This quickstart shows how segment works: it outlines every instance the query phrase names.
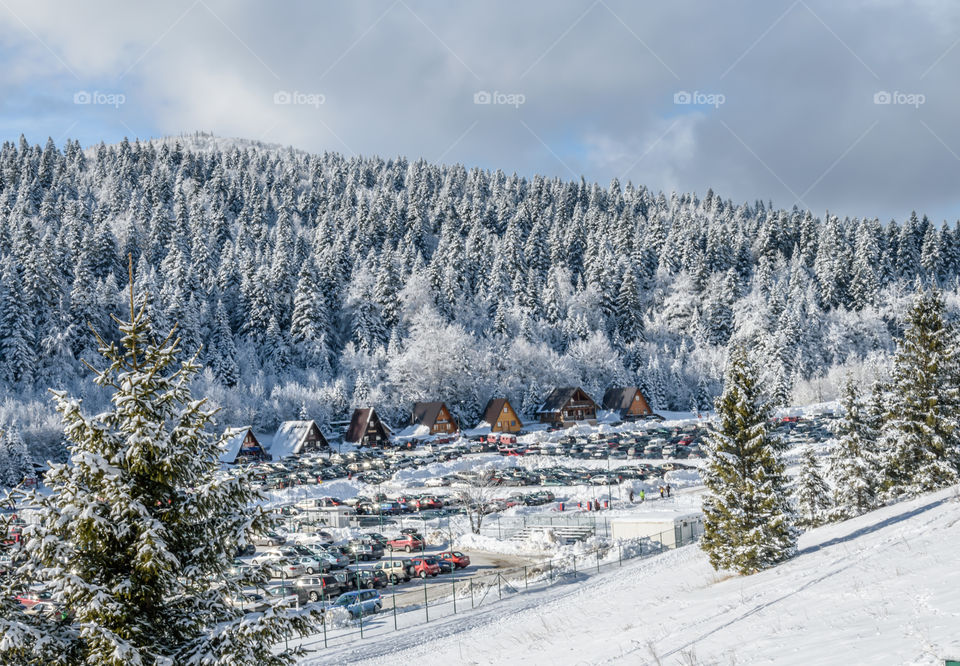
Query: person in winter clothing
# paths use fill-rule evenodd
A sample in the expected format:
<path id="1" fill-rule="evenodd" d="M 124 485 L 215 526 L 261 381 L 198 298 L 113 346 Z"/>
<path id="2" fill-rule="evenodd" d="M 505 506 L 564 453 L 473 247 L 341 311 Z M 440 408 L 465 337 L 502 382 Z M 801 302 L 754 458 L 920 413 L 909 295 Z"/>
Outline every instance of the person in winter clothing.
<path id="1" fill-rule="evenodd" d="M 634 491 L 631 489 L 629 492 L 629 500 L 632 504 L 634 501 Z"/>
<path id="2" fill-rule="evenodd" d="M 666 487 L 666 496 L 669 498 L 671 495 L 671 486 L 668 484 Z"/>
<path id="3" fill-rule="evenodd" d="M 665 488 L 662 486 L 659 487 L 659 492 L 662 499 L 665 495 Z"/>
<path id="4" fill-rule="evenodd" d="M 641 489 L 640 492 L 640 501 L 642 504 L 645 500 L 645 490 Z"/>

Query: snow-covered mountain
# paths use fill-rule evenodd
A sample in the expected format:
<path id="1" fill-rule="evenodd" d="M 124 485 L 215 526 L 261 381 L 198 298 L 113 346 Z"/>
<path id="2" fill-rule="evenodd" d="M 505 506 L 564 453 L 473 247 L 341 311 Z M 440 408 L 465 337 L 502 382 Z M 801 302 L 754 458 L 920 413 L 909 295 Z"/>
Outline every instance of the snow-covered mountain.
<path id="1" fill-rule="evenodd" d="M 713 193 L 670 195 L 615 181 L 608 186 L 390 159 L 319 155 L 248 141 L 197 135 L 100 146 L 4 144 L 0 153 L 0 423 L 14 423 L 32 446 L 60 439 L 45 390 L 52 386 L 81 391 L 94 410 L 103 396 L 77 381 L 87 373 L 80 360 L 97 360 L 96 344 L 85 323 L 110 336 L 109 315 L 121 311 L 127 280 L 126 256 L 133 255 L 137 291 L 147 292 L 155 329 L 164 332 L 176 322 L 183 343 L 207 368 L 196 390 L 221 408 L 221 424 L 250 423 L 269 432 L 280 420 L 308 416 L 323 424 L 341 417 L 351 405 L 372 404 L 392 423 L 405 421 L 414 400 L 443 400 L 469 426 L 491 395 L 504 396 L 527 414 L 557 385 L 580 385 L 597 399 L 609 385 L 641 385 L 656 409 L 704 408 L 719 391 L 726 348 L 731 339 L 745 341 L 762 360 L 766 382 L 782 405 L 835 398 L 837 378 L 851 371 L 863 378 L 882 373 L 905 302 L 916 281 L 936 281 L 953 290 L 960 272 L 960 231 L 914 216 L 900 224 L 773 209 L 761 202 L 736 204 Z"/>

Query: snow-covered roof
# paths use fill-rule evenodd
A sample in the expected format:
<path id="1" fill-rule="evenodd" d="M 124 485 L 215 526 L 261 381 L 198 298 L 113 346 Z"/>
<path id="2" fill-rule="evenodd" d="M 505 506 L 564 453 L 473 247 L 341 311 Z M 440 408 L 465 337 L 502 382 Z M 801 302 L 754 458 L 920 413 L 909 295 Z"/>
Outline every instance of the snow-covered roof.
<path id="1" fill-rule="evenodd" d="M 312 427 L 317 426 L 313 420 L 304 420 L 302 421 L 287 421 L 283 422 L 274 436 L 270 448 L 270 453 L 274 461 L 301 453 Z"/>
<path id="2" fill-rule="evenodd" d="M 242 426 L 244 427 L 229 428 L 224 431 L 224 437 L 226 440 L 226 447 L 220 458 L 220 462 L 231 464 L 235 462 L 248 432 L 252 431 L 252 426 Z"/>

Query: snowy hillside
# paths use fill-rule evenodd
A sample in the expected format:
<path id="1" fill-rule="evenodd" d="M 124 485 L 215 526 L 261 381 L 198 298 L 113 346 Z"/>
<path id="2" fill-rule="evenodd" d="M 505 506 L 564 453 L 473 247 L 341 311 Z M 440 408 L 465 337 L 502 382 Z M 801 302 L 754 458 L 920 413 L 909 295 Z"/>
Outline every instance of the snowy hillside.
<path id="1" fill-rule="evenodd" d="M 884 373 L 909 293 L 918 278 L 952 286 L 960 270 L 960 232 L 915 215 L 899 224 L 771 209 L 766 204 L 728 201 L 715 193 L 666 194 L 632 183 L 591 184 L 405 160 L 315 154 L 244 140 L 193 135 L 106 146 L 3 144 L 0 160 L 0 423 L 17 427 L 36 455 L 58 445 L 61 437 L 45 391 L 49 387 L 80 390 L 97 347 L 85 323 L 111 336 L 110 315 L 120 313 L 132 254 L 138 293 L 149 292 L 152 326 L 163 333 L 176 321 L 185 351 L 201 350 L 197 392 L 221 409 L 219 426 L 249 424 L 268 433 L 284 420 L 309 416 L 323 426 L 348 417 L 352 406 L 372 404 L 391 425 L 405 426 L 412 402 L 443 400 L 465 427 L 474 426 L 490 396 L 506 396 L 521 415 L 531 414 L 554 386 L 580 386 L 597 401 L 610 386 L 641 386 L 655 410 L 703 410 L 719 392 L 728 343 L 745 343 L 763 359 L 764 377 L 779 405 L 835 400 L 837 383 L 849 370 L 865 384 Z M 101 393 L 86 387 L 82 396 L 91 411 L 104 407 Z M 947 307 L 956 310 L 956 290 L 947 288 Z"/>
<path id="2" fill-rule="evenodd" d="M 960 501 L 956 487 L 882 509 L 845 522 L 813 530 L 800 538 L 800 556 L 771 570 L 747 577 L 717 575 L 696 546 L 633 563 L 575 584 L 553 587 L 539 593 L 517 596 L 481 611 L 339 649 L 315 652 L 312 663 L 429 664 L 597 664 L 608 663 L 655 664 L 814 664 L 897 663 L 941 664 L 944 658 L 960 656 L 960 578 L 956 550 L 960 537 Z"/>

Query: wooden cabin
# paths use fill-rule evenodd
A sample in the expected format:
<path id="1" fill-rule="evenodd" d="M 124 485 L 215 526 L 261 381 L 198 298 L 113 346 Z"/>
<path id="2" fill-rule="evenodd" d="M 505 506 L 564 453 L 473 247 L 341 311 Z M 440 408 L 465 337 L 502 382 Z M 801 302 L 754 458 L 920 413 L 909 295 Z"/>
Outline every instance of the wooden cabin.
<path id="1" fill-rule="evenodd" d="M 268 455 L 254 434 L 250 425 L 242 427 L 227 429 L 224 433 L 224 438 L 226 442 L 226 446 L 220 458 L 221 462 L 229 464 L 235 464 L 249 462 L 255 462 L 269 459 Z"/>
<path id="2" fill-rule="evenodd" d="M 537 409 L 536 414 L 541 423 L 560 423 L 567 426 L 579 421 L 596 421 L 597 406 L 591 397 L 578 387 L 563 387 L 554 389 L 548 396 L 542 405 Z"/>
<path id="3" fill-rule="evenodd" d="M 459 429 L 444 402 L 419 402 L 414 405 L 410 424 L 430 427 L 430 435 L 456 433 Z"/>
<path id="4" fill-rule="evenodd" d="M 359 408 L 354 410 L 344 440 L 362 446 L 384 447 L 388 445 L 390 440 L 390 431 L 383 423 L 373 408 Z"/>
<path id="5" fill-rule="evenodd" d="M 489 424 L 492 432 L 500 432 L 513 433 L 519 431 L 523 426 L 519 417 L 507 399 L 503 398 L 491 398 L 484 409 L 483 417 L 483 421 Z"/>
<path id="6" fill-rule="evenodd" d="M 311 420 L 284 421 L 274 436 L 269 450 L 273 460 L 280 460 L 284 458 L 312 452 L 324 452 L 329 451 L 329 444 L 315 421 Z"/>
<path id="7" fill-rule="evenodd" d="M 612 387 L 605 392 L 602 402 L 602 409 L 616 411 L 622 420 L 628 420 L 642 418 L 653 414 L 648 402 L 638 387 L 626 387 L 622 388 Z"/>

